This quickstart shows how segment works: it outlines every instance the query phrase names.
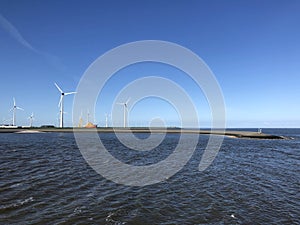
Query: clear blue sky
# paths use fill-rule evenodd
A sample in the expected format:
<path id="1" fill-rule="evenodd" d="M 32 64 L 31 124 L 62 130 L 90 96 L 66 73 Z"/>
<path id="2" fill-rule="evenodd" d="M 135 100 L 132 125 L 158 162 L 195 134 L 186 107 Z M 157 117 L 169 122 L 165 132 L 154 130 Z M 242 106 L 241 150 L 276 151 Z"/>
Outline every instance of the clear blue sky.
<path id="1" fill-rule="evenodd" d="M 213 71 L 223 91 L 226 106 L 228 127 L 300 127 L 300 1 L 152 1 L 32 1 L 0 0 L 0 74 L 1 78 L 0 101 L 0 123 L 9 123 L 11 119 L 12 98 L 16 97 L 17 105 L 26 110 L 17 112 L 17 125 L 27 125 L 31 111 L 35 114 L 35 125 L 48 124 L 58 124 L 58 106 L 59 94 L 52 82 L 57 82 L 66 92 L 75 90 L 83 73 L 94 60 L 107 51 L 122 44 L 142 40 L 162 40 L 176 43 L 188 48 L 200 56 Z M 172 107 L 159 99 L 149 99 L 136 105 L 130 116 L 130 125 L 142 125 L 154 117 L 163 117 L 169 125 L 176 125 L 177 115 Z M 166 69 L 159 65 L 150 68 L 137 76 L 162 74 L 180 84 L 189 92 L 205 124 L 209 117 L 205 100 L 189 81 L 175 71 Z M 113 97 L 121 87 L 134 78 L 116 75 L 106 90 L 106 98 L 97 104 L 95 122 L 104 125 L 104 113 L 110 111 Z M 65 97 L 66 125 L 70 125 L 72 120 L 72 96 Z"/>

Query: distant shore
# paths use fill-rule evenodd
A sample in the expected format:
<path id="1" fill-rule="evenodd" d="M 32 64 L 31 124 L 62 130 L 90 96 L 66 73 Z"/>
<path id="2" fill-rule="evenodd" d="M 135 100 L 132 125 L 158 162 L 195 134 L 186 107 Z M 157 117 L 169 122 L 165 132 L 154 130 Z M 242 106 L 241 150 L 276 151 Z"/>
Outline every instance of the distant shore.
<path id="1" fill-rule="evenodd" d="M 151 133 L 149 132 L 156 133 L 178 133 L 191 134 L 220 135 L 224 135 L 229 137 L 240 138 L 245 138 L 268 139 L 287 139 L 287 137 L 280 136 L 250 131 L 241 131 L 227 130 L 223 131 L 219 130 L 211 130 L 207 129 L 203 130 L 195 129 L 168 128 L 164 129 L 165 128 L 155 128 L 139 127 L 137 128 L 91 128 L 93 129 L 87 128 L 0 128 L 0 133 L 39 133 L 46 132 L 44 133 L 53 132 L 61 132 L 65 133 L 82 132 L 88 132 L 109 133 L 127 133 L 131 132 L 136 133 Z"/>

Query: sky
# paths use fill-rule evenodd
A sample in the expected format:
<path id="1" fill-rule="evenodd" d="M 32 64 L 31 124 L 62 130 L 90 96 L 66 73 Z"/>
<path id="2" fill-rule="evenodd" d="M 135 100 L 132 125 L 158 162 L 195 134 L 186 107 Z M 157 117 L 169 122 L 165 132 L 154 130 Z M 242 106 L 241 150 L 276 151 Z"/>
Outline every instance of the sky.
<path id="1" fill-rule="evenodd" d="M 270 0 L 256 1 L 157 1 L 69 1 L 32 1 L 0 0 L 0 75 L 1 79 L 0 98 L 0 123 L 8 124 L 12 122 L 13 96 L 18 106 L 25 110 L 17 110 L 17 125 L 29 125 L 28 117 L 34 112 L 34 126 L 49 124 L 58 125 L 58 105 L 60 94 L 54 85 L 54 81 L 66 92 L 75 91 L 85 72 L 96 59 L 110 50 L 127 43 L 145 40 L 160 40 L 175 43 L 189 49 L 200 57 L 212 71 L 221 88 L 226 106 L 226 127 L 300 127 L 300 2 L 296 0 L 282 1 Z M 160 76 L 175 82 L 185 90 L 192 100 L 199 116 L 201 127 L 210 126 L 211 115 L 209 103 L 201 89 L 182 71 L 160 63 L 142 63 L 124 68 L 113 75 L 100 94 L 94 109 L 82 109 L 82 115 L 85 122 L 89 110 L 91 120 L 99 126 L 105 126 L 105 113 L 111 114 L 117 94 L 127 85 L 137 79 L 147 76 Z M 130 106 L 129 119 L 129 126 L 146 126 L 155 118 L 161 118 L 167 126 L 180 126 L 180 116 L 170 102 L 158 98 L 148 97 Z M 72 107 L 74 96 L 65 96 L 65 126 L 72 126 Z M 117 127 L 123 124 L 123 109 L 121 105 L 113 119 Z"/>

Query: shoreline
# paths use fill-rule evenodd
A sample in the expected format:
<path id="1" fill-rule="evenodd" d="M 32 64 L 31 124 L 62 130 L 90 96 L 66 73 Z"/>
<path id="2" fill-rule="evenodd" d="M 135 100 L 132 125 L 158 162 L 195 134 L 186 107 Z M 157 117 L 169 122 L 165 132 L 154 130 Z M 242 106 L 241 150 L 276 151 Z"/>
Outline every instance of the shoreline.
<path id="1" fill-rule="evenodd" d="M 82 132 L 86 133 L 90 132 L 107 133 L 131 133 L 129 132 L 138 133 L 171 133 L 175 134 L 177 133 L 190 134 L 211 135 L 209 134 L 216 135 L 222 135 L 233 138 L 238 138 L 271 139 L 288 139 L 290 138 L 276 135 L 261 133 L 250 131 L 241 131 L 227 130 L 221 131 L 223 130 L 195 129 L 168 128 L 164 129 L 160 128 L 143 128 L 145 127 L 137 128 L 109 128 L 0 128 L 0 133 L 47 133 L 52 132 L 63 133 L 67 133 Z"/>

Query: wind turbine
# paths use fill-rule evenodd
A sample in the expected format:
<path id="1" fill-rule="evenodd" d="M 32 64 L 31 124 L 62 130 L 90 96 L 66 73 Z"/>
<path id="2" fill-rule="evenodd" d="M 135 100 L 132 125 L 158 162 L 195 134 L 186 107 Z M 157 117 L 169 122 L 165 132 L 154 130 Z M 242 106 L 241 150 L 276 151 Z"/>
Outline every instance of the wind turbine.
<path id="1" fill-rule="evenodd" d="M 32 127 L 32 125 L 34 118 L 33 111 L 31 115 L 30 116 L 29 118 L 28 116 L 28 118 L 30 122 L 29 128 L 30 127 Z"/>
<path id="2" fill-rule="evenodd" d="M 59 127 L 62 128 L 63 128 L 63 118 L 64 110 L 63 112 L 64 108 L 64 96 L 72 94 L 74 94 L 77 92 L 66 92 L 68 93 L 63 92 L 63 90 L 55 83 L 54 83 L 57 89 L 60 91 L 61 95 L 60 100 L 58 106 L 59 108 L 60 106 L 60 122 Z"/>
<path id="3" fill-rule="evenodd" d="M 90 118 L 90 113 L 88 108 L 87 113 L 87 123 L 91 122 L 90 121 L 89 116 Z"/>
<path id="4" fill-rule="evenodd" d="M 14 112 L 13 113 L 13 120 L 12 125 L 15 126 L 16 122 L 16 110 L 23 110 L 23 111 L 25 110 L 21 108 L 17 106 L 16 107 L 16 102 L 14 97 L 13 100 L 13 104 L 14 102 L 13 107 L 10 111 Z"/>
<path id="5" fill-rule="evenodd" d="M 82 127 L 83 125 L 82 112 L 82 110 L 79 118 L 79 120 L 78 127 Z"/>
<path id="6" fill-rule="evenodd" d="M 108 118 L 110 115 L 106 113 L 105 116 L 105 126 L 107 129 L 108 125 Z"/>
<path id="7" fill-rule="evenodd" d="M 123 114 L 124 118 L 124 124 L 123 125 L 125 129 L 127 125 L 126 111 L 128 114 L 128 102 L 130 101 L 130 97 L 126 102 L 122 103 L 118 103 L 116 104 L 123 105 L 124 115 Z"/>

